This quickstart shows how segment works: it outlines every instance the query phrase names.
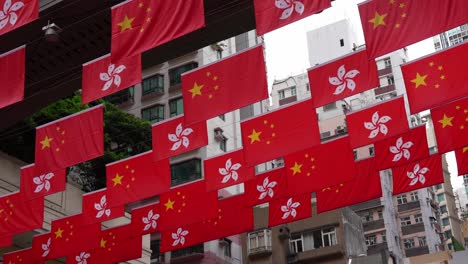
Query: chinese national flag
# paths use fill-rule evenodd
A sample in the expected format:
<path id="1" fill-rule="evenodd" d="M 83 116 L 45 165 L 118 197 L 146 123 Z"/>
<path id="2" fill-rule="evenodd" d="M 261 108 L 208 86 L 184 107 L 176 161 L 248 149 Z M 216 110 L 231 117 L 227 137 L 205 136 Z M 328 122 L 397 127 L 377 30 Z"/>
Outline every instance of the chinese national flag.
<path id="1" fill-rule="evenodd" d="M 242 139 L 246 164 L 255 165 L 278 158 L 291 153 L 316 145 L 320 144 L 320 138 L 316 112 L 312 105 L 312 101 L 310 99 L 293 104 L 241 122 Z"/>
<path id="2" fill-rule="evenodd" d="M 25 71 L 25 46 L 20 47 L 0 55 L 0 82 L 2 83 L 2 87 L 0 90 L 0 108 L 2 108 L 20 101 L 23 99 L 24 95 Z M 0 25 L 2 22 L 0 19 Z M 2 21 L 9 20 L 6 19 Z"/>
<path id="3" fill-rule="evenodd" d="M 442 154 L 452 150 L 464 147 L 468 145 L 468 97 L 464 98 L 446 105 L 431 109 L 431 114 L 434 125 L 434 129 L 438 148 L 438 153 Z"/>
<path id="4" fill-rule="evenodd" d="M 444 179 L 442 167 L 442 160 L 441 155 L 437 154 L 432 154 L 429 158 L 417 161 L 400 167 L 392 168 L 393 184 L 393 194 L 395 195 L 420 189 L 443 183 Z"/>
<path id="5" fill-rule="evenodd" d="M 359 5 L 359 10 L 367 48 L 370 58 L 375 58 L 430 37 L 468 22 L 468 2 L 464 0 L 457 0 L 445 1 L 435 0 L 415 1 L 405 0 L 401 1 L 393 0 L 371 0 Z"/>
<path id="6" fill-rule="evenodd" d="M 405 132 L 409 130 L 409 127 L 403 97 L 399 97 L 374 106 L 346 114 L 346 118 L 351 144 L 351 146 L 354 148 L 370 144 Z"/>
<path id="7" fill-rule="evenodd" d="M 44 199 L 42 198 L 26 201 L 22 199 L 22 194 L 19 192 L 15 192 L 0 197 L 0 237 L 8 236 L 36 229 L 42 227 L 44 216 Z"/>
<path id="8" fill-rule="evenodd" d="M 272 170 L 256 175 L 254 179 L 246 182 L 244 184 L 246 199 L 246 203 L 248 206 L 252 206 L 272 201 L 286 196 L 288 192 L 285 167 Z"/>
<path id="9" fill-rule="evenodd" d="M 420 112 L 457 99 L 468 95 L 468 80 L 462 67 L 460 67 L 460 61 L 468 61 L 468 42 L 442 51 L 435 54 L 402 66 L 402 71 L 404 79 L 410 107 L 411 114 L 415 114 Z"/>
<path id="10" fill-rule="evenodd" d="M 85 104 L 130 87 L 138 83 L 141 83 L 142 77 L 141 58 L 141 54 L 129 57 L 126 57 L 116 62 L 112 63 L 110 54 L 94 60 L 83 65 L 82 92 L 82 103 Z"/>
<path id="11" fill-rule="evenodd" d="M 112 7 L 112 31 L 111 50 L 112 58 L 117 60 L 126 57 L 138 54 L 182 36 L 201 28 L 205 26 L 205 21 L 203 0 L 173 0 L 169 1 L 137 0 L 130 0 Z"/>
<path id="12" fill-rule="evenodd" d="M 376 171 L 374 158 L 368 158 L 368 159 L 357 161 L 355 165 L 356 169 L 356 175 L 353 180 L 343 182 L 337 185 L 328 187 L 316 192 L 317 204 L 317 213 L 320 213 L 355 204 L 382 197 L 382 192 L 379 172 Z"/>
<path id="13" fill-rule="evenodd" d="M 349 137 L 346 136 L 320 145 L 285 156 L 285 165 L 287 178 L 288 192 L 291 195 L 303 194 L 321 190 L 326 187 L 336 185 L 353 178 L 355 171 L 354 155 L 349 143 Z M 339 162 L 340 166 L 336 166 L 337 162 Z"/>
<path id="14" fill-rule="evenodd" d="M 160 230 L 167 230 L 203 221 L 215 217 L 218 209 L 217 200 L 217 191 L 206 192 L 206 183 L 203 181 L 192 182 L 182 186 L 171 189 L 169 192 L 161 194 L 160 198 L 161 204 L 161 212 L 162 216 L 160 222 Z"/>
<path id="15" fill-rule="evenodd" d="M 12 245 L 13 241 L 13 240 L 12 236 L 3 236 L 5 237 L 0 237 L 0 247 L 6 247 Z"/>
<path id="16" fill-rule="evenodd" d="M 41 126 L 36 128 L 35 165 L 37 173 L 47 172 L 65 168 L 97 157 L 104 154 L 103 107 L 104 106 L 100 105 Z"/>
<path id="17" fill-rule="evenodd" d="M 316 66 L 308 70 L 308 74 L 311 88 L 312 98 L 315 107 L 319 107 L 345 98 L 365 91 L 378 86 L 379 82 L 376 64 L 373 60 L 369 60 L 365 49 L 346 56 L 321 65 Z"/>
<path id="18" fill-rule="evenodd" d="M 307 218 L 312 216 L 311 194 L 308 193 L 297 196 L 292 196 L 285 198 L 273 201 L 269 203 L 269 222 L 268 226 L 271 227 Z"/>
<path id="19" fill-rule="evenodd" d="M 100 244 L 95 253 L 95 259 L 97 259 L 96 263 L 107 263 L 111 264 L 115 263 L 119 263 L 123 261 L 136 259 L 141 257 L 142 251 L 142 240 L 141 236 L 136 236 L 130 232 L 133 230 L 131 224 L 125 225 L 107 229 L 102 232 L 100 240 L 99 239 Z"/>
<path id="20" fill-rule="evenodd" d="M 178 117 L 172 118 L 156 124 L 152 126 L 152 142 L 154 159 L 159 160 L 171 157 L 193 150 L 200 148 L 208 144 L 207 129 L 206 121 L 190 125 L 185 125 L 184 116 L 180 116 Z"/>
<path id="21" fill-rule="evenodd" d="M 131 213 L 131 222 L 133 230 L 132 233 L 137 236 L 153 233 L 159 231 L 159 223 L 161 215 L 161 207 L 160 203 L 154 203 L 148 205 L 133 209 Z"/>
<path id="22" fill-rule="evenodd" d="M 52 171 L 45 173 L 36 173 L 35 164 L 31 164 L 20 168 L 21 179 L 20 180 L 20 192 L 23 196 L 23 200 L 30 200 L 43 197 L 52 194 L 66 190 L 66 169 L 59 169 L 56 171 Z"/>
<path id="23" fill-rule="evenodd" d="M 404 164 L 428 157 L 429 155 L 429 150 L 427 142 L 426 128 L 424 124 L 420 126 L 412 129 L 408 132 L 383 140 L 379 141 L 374 144 L 375 152 L 376 169 L 379 170 L 400 166 Z"/>
<path id="24" fill-rule="evenodd" d="M 32 250 L 31 248 L 27 248 L 25 249 L 16 251 L 4 254 L 3 257 L 3 262 L 1 263 L 10 264 L 34 264 L 39 263 L 32 260 Z"/>
<path id="25" fill-rule="evenodd" d="M 255 168 L 247 166 L 244 161 L 244 151 L 241 149 L 204 160 L 204 173 L 208 191 L 212 191 L 239 184 L 251 179 L 255 176 Z"/>
<path id="26" fill-rule="evenodd" d="M 20 1 L 10 0 L 5 0 L 0 2 L 1 4 L 0 6 L 2 11 L 0 19 L 0 35 L 2 35 L 13 30 L 31 22 L 37 19 L 39 15 L 39 0 L 24 0 Z"/>
<path id="27" fill-rule="evenodd" d="M 110 203 L 111 198 L 108 194 L 107 188 L 83 194 L 82 199 L 82 217 L 81 224 L 84 225 L 96 223 L 100 223 L 106 221 L 120 217 L 125 215 L 125 209 L 123 205 L 117 206 L 111 206 Z"/>
<path id="28" fill-rule="evenodd" d="M 455 151 L 456 160 L 457 160 L 458 175 L 463 175 L 468 174 L 468 146 L 466 146 Z"/>
<path id="29" fill-rule="evenodd" d="M 182 75 L 182 88 L 185 113 L 185 121 L 188 125 L 206 120 L 243 107 L 268 98 L 268 91 L 265 66 L 265 61 L 263 53 L 263 46 L 260 45 L 253 48 L 231 56 L 220 61 L 192 71 Z"/>
<path id="30" fill-rule="evenodd" d="M 114 206 L 123 205 L 160 194 L 169 190 L 171 181 L 170 168 L 169 159 L 163 159 L 156 162 L 153 161 L 153 155 L 152 150 L 144 153 L 111 163 L 106 165 L 106 181 L 109 199 L 108 202 L 110 206 Z"/>
<path id="31" fill-rule="evenodd" d="M 269 32 L 309 16 L 320 12 L 332 6 L 330 0 L 306 0 L 302 1 L 280 0 L 272 1 L 258 0 L 254 0 L 256 26 L 257 34 L 262 35 Z"/>

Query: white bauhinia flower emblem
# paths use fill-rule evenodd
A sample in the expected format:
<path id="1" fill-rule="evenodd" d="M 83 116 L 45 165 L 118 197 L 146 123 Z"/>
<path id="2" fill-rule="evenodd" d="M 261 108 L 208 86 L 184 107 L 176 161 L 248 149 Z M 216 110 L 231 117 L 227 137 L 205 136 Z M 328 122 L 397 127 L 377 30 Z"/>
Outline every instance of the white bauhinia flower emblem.
<path id="1" fill-rule="evenodd" d="M 391 120 L 391 117 L 387 116 L 385 116 L 379 117 L 378 111 L 376 111 L 372 116 L 372 122 L 364 122 L 364 127 L 369 130 L 371 130 L 370 134 L 369 134 L 368 138 L 375 138 L 379 133 L 379 132 L 385 135 L 388 133 L 388 127 L 384 124 Z"/>
<path id="2" fill-rule="evenodd" d="M 291 216 L 294 218 L 295 218 L 297 214 L 296 207 L 297 209 L 300 205 L 300 203 L 298 202 L 294 202 L 293 203 L 292 198 L 289 198 L 286 205 L 285 206 L 281 206 L 281 211 L 284 212 L 284 213 L 282 217 L 283 220 L 289 218 L 287 217 Z"/>
<path id="3" fill-rule="evenodd" d="M 401 137 L 399 137 L 396 142 L 396 144 L 395 146 L 391 146 L 389 149 L 391 153 L 395 154 L 392 161 L 395 162 L 399 161 L 402 157 L 406 158 L 408 161 L 410 158 L 411 154 L 409 150 L 414 144 L 413 142 L 409 141 L 403 143 L 403 138 Z"/>
<path id="4" fill-rule="evenodd" d="M 100 200 L 100 203 L 95 203 L 94 205 L 95 209 L 99 212 L 96 214 L 96 218 L 101 218 L 104 214 L 108 217 L 109 217 L 111 213 L 111 209 L 107 208 L 107 204 L 106 195 L 103 195 Z"/>
<path id="5" fill-rule="evenodd" d="M 274 194 L 274 190 L 273 188 L 277 186 L 278 183 L 275 181 L 269 182 L 269 180 L 267 176 L 263 181 L 263 184 L 261 185 L 257 185 L 257 189 L 260 193 L 260 195 L 258 199 L 260 200 L 264 199 L 267 195 L 271 198 L 273 198 Z"/>
<path id="6" fill-rule="evenodd" d="M 34 177 L 33 180 L 34 184 L 36 184 L 36 189 L 35 187 L 34 193 L 36 193 L 40 192 L 44 189 L 47 191 L 49 191 L 51 187 L 51 185 L 50 180 L 54 177 L 54 173 L 46 173 L 48 174 L 43 174 L 37 177 Z"/>
<path id="7" fill-rule="evenodd" d="M 408 178 L 412 179 L 409 185 L 411 186 L 415 185 L 418 181 L 422 184 L 425 184 L 426 179 L 425 174 L 430 171 L 429 170 L 427 167 L 420 168 L 420 165 L 418 164 L 417 163 L 414 167 L 412 173 L 411 171 L 407 172 L 407 174 Z"/>
<path id="8" fill-rule="evenodd" d="M 121 82 L 121 78 L 119 74 L 125 70 L 126 66 L 125 65 L 121 65 L 115 68 L 115 64 L 109 64 L 107 72 L 101 73 L 100 74 L 100 80 L 105 82 L 104 86 L 102 87 L 102 91 L 105 91 L 109 89 L 112 85 L 113 84 L 118 87 L 120 86 Z"/>
<path id="9" fill-rule="evenodd" d="M 15 25 L 18 19 L 18 15 L 16 14 L 16 10 L 17 11 L 23 7 L 24 7 L 24 3 L 20 1 L 16 2 L 12 4 L 12 0 L 6 0 L 3 6 L 3 10 L 0 10 L 0 29 L 2 29 L 9 23 L 13 26 Z"/>
<path id="10" fill-rule="evenodd" d="M 228 182 L 231 178 L 235 181 L 239 180 L 238 179 L 238 174 L 237 170 L 240 169 L 241 165 L 242 164 L 238 163 L 232 164 L 232 162 L 230 158 L 226 161 L 225 166 L 225 168 L 219 168 L 219 173 L 223 176 L 222 183 L 224 183 Z"/>
<path id="11" fill-rule="evenodd" d="M 193 129 L 189 128 L 183 128 L 182 123 L 180 123 L 176 128 L 175 134 L 168 134 L 168 137 L 171 142 L 175 142 L 171 148 L 173 151 L 178 149 L 182 145 L 186 148 L 189 146 L 190 142 L 188 137 L 186 137 L 192 133 L 193 133 Z"/>
<path id="12" fill-rule="evenodd" d="M 75 259 L 77 263 L 78 264 L 87 264 L 87 259 L 92 255 L 89 253 L 85 252 L 81 252 L 80 255 L 76 256 Z"/>
<path id="13" fill-rule="evenodd" d="M 352 91 L 356 88 L 356 84 L 354 80 L 353 79 L 356 75 L 360 73 L 359 71 L 354 69 L 348 72 L 346 72 L 345 65 L 343 65 L 338 68 L 337 75 L 337 77 L 329 77 L 329 83 L 333 85 L 337 86 L 333 94 L 335 95 L 339 95 L 340 94 L 347 88 Z"/>
<path id="14" fill-rule="evenodd" d="M 181 229 L 183 228 L 178 228 L 176 233 L 172 233 L 172 237 L 174 240 L 172 246 L 174 247 L 178 245 L 179 244 L 184 245 L 185 241 L 185 236 L 189 234 L 190 233 L 186 230 Z"/>
<path id="15" fill-rule="evenodd" d="M 302 12 L 303 13 L 305 8 L 304 4 L 300 1 L 296 0 L 275 0 L 275 6 L 280 9 L 284 9 L 280 18 L 281 19 L 283 20 L 288 18 L 292 15 L 293 11 L 295 11 L 302 16 Z"/>
<path id="16" fill-rule="evenodd" d="M 146 231 L 150 229 L 150 228 L 155 229 L 156 229 L 157 225 L 157 220 L 159 219 L 160 215 L 158 214 L 154 214 L 152 209 L 148 213 L 147 217 L 143 217 L 142 220 L 142 221 L 145 225 L 144 229 L 142 230 Z"/>
<path id="17" fill-rule="evenodd" d="M 46 257 L 49 253 L 50 252 L 51 238 L 48 238 L 47 242 L 46 244 L 42 244 L 41 247 L 43 251 L 42 256 L 42 257 Z"/>

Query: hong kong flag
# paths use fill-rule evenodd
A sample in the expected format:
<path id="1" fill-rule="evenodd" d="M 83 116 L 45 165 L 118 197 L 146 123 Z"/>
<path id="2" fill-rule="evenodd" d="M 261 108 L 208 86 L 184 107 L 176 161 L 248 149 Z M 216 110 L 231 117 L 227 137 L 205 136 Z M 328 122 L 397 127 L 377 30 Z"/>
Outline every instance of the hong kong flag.
<path id="1" fill-rule="evenodd" d="M 49 233 L 39 234 L 41 235 L 35 235 L 32 239 L 32 254 L 31 258 L 39 263 L 43 263 L 39 261 L 43 261 L 53 259 L 50 257 L 51 253 L 52 235 L 49 231 Z"/>
<path id="2" fill-rule="evenodd" d="M 87 193 L 82 196 L 82 217 L 81 224 L 85 225 L 86 224 L 98 223 L 106 221 L 120 217 L 125 215 L 125 209 L 123 205 L 117 206 L 111 206 L 109 200 L 112 199 L 108 194 L 107 187 L 99 190 Z"/>
<path id="3" fill-rule="evenodd" d="M 400 166 L 404 164 L 428 157 L 429 155 L 429 150 L 427 142 L 426 128 L 424 124 L 420 126 L 412 129 L 408 132 L 386 139 L 379 141 L 374 144 L 376 165 L 377 170 L 380 170 Z"/>
<path id="4" fill-rule="evenodd" d="M 409 128 L 403 97 L 399 97 L 371 107 L 347 114 L 346 117 L 351 144 L 353 148 L 371 144 L 380 140 L 394 136 L 407 131 Z"/>
<path id="5" fill-rule="evenodd" d="M 204 160 L 204 173 L 208 191 L 216 190 L 220 189 L 241 183 L 253 178 L 255 174 L 255 168 L 251 166 L 246 166 L 244 159 L 244 153 L 242 149 L 240 149 Z"/>
<path id="6" fill-rule="evenodd" d="M 40 174 L 36 173 L 35 164 L 31 164 L 20 168 L 20 175 L 21 178 L 20 183 L 20 192 L 23 196 L 23 200 L 30 200 L 43 197 L 55 193 L 60 192 L 65 190 L 66 186 L 66 169 L 60 169 L 56 171 L 52 171 Z"/>
<path id="7" fill-rule="evenodd" d="M 83 67 L 82 90 L 82 103 L 85 104 L 98 99 L 117 92 L 141 82 L 142 78 L 141 59 L 141 54 L 129 57 L 126 57 L 116 62 L 111 62 L 111 56 L 109 54 L 82 65 Z"/>
<path id="8" fill-rule="evenodd" d="M 464 147 L 455 151 L 456 159 L 457 161 L 458 175 L 463 175 L 468 174 L 468 146 L 467 146 L 465 147 Z"/>
<path id="9" fill-rule="evenodd" d="M 442 166 L 442 159 L 440 154 L 434 154 L 428 158 L 412 163 L 403 166 L 397 167 L 392 169 L 393 181 L 393 194 L 395 195 L 439 184 L 443 183 L 444 181 Z"/>
<path id="10" fill-rule="evenodd" d="M 133 209 L 131 213 L 132 217 L 131 224 L 131 228 L 133 229 L 132 233 L 139 236 L 141 235 L 153 233 L 159 231 L 159 222 L 161 215 L 161 206 L 159 202 L 158 203 L 154 203 L 137 208 Z"/>
<path id="11" fill-rule="evenodd" d="M 0 108 L 2 108 L 20 101 L 23 99 L 24 95 L 25 71 L 25 46 L 20 47 L 0 55 L 0 80 L 2 87 L 0 90 Z M 0 15 L 0 23 L 2 23 L 1 17 Z M 6 2 L 9 2 L 9 0 L 5 0 Z M 8 20 L 7 16 L 7 19 L 2 21 Z"/>
<path id="12" fill-rule="evenodd" d="M 29 23 L 38 18 L 39 14 L 39 0 L 20 0 L 22 1 L 14 0 L 2 0 L 0 3 L 0 13 L 0 35 L 2 35 L 24 25 Z"/>
<path id="13" fill-rule="evenodd" d="M 366 50 L 361 50 L 324 64 L 316 66 L 308 70 L 309 81 L 311 89 L 312 99 L 315 107 L 319 107 L 365 91 L 378 86 L 379 82 L 376 65 L 373 60 L 368 60 Z"/>
<path id="14" fill-rule="evenodd" d="M 246 182 L 244 184 L 246 199 L 246 206 L 252 206 L 264 203 L 281 198 L 284 198 L 288 193 L 286 175 L 284 167 L 275 169 L 256 175 L 254 179 Z"/>
<path id="15" fill-rule="evenodd" d="M 296 221 L 307 218 L 312 216 L 312 212 L 311 197 L 310 193 L 297 196 L 293 196 L 273 201 L 269 203 L 269 222 L 268 226 L 271 227 L 291 222 Z"/>
<path id="16" fill-rule="evenodd" d="M 97 255 L 96 257 L 95 249 L 91 249 L 89 250 L 82 250 L 76 253 L 70 255 L 66 257 L 66 264 L 81 264 L 106 263 L 104 262 L 98 262 Z"/>

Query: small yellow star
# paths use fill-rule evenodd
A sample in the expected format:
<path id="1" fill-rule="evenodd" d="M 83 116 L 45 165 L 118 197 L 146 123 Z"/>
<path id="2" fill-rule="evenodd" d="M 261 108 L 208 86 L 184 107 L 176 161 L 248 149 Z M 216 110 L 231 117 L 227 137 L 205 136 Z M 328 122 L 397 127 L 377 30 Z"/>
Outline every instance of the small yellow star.
<path id="1" fill-rule="evenodd" d="M 120 175 L 117 173 L 113 179 L 112 177 L 112 180 L 114 184 L 113 186 L 115 187 L 117 185 L 122 185 L 122 178 L 125 176 Z"/>
<path id="2" fill-rule="evenodd" d="M 62 238 L 63 236 L 63 234 L 64 230 L 60 228 L 55 232 L 54 233 L 57 239 L 58 238 Z"/>
<path id="3" fill-rule="evenodd" d="M 445 80 L 445 75 L 441 75 L 440 78 L 441 80 Z"/>
<path id="4" fill-rule="evenodd" d="M 444 127 L 449 126 L 453 127 L 452 120 L 455 118 L 453 117 L 448 117 L 445 113 L 443 119 L 439 120 L 438 122 L 442 124 L 442 128 L 446 128 Z"/>
<path id="5" fill-rule="evenodd" d="M 166 212 L 167 211 L 170 209 L 174 210 L 172 209 L 174 209 L 173 205 L 174 206 L 175 201 L 171 201 L 170 197 L 167 202 L 164 204 L 166 208 Z"/>
<path id="6" fill-rule="evenodd" d="M 50 148 L 50 142 L 54 139 L 52 138 L 47 137 L 49 136 L 45 136 L 45 138 L 41 141 L 40 142 L 42 146 L 42 150 L 46 148 Z"/>
<path id="7" fill-rule="evenodd" d="M 468 152 L 468 146 L 467 146 L 463 148 L 463 153 Z"/>
<path id="8" fill-rule="evenodd" d="M 198 95 L 202 95 L 201 89 L 202 89 L 204 85 L 198 85 L 195 81 L 193 88 L 188 90 L 192 94 L 192 98 L 193 98 Z"/>
<path id="9" fill-rule="evenodd" d="M 208 99 L 210 99 L 214 98 L 213 97 L 212 93 L 211 95 L 210 93 L 208 97 L 210 98 Z"/>
<path id="10" fill-rule="evenodd" d="M 427 85 L 425 81 L 425 80 L 428 76 L 427 74 L 422 76 L 418 73 L 417 72 L 415 80 L 414 79 L 410 81 L 415 84 L 415 88 L 417 88 L 422 85 L 424 86 L 428 86 Z"/>
<path id="11" fill-rule="evenodd" d="M 293 175 L 296 175 L 297 173 L 301 173 L 301 168 L 303 165 L 304 164 L 300 164 L 296 162 L 295 162 L 294 166 L 290 168 L 293 172 Z"/>
<path id="12" fill-rule="evenodd" d="M 402 8 L 406 7 L 405 6 L 405 4 L 404 3 L 400 3 L 399 7 Z"/>
<path id="13" fill-rule="evenodd" d="M 437 89 L 440 88 L 440 84 L 435 84 L 435 88 Z"/>
<path id="14" fill-rule="evenodd" d="M 375 14 L 374 18 L 370 19 L 371 20 L 367 21 L 373 24 L 373 29 L 375 29 L 379 26 L 383 25 L 387 25 L 386 24 L 384 20 L 387 15 L 388 14 L 383 14 L 381 15 L 377 12 L 375 12 Z"/>
<path id="15" fill-rule="evenodd" d="M 438 66 L 438 70 L 440 71 L 443 70 L 443 66 Z"/>
<path id="16" fill-rule="evenodd" d="M 395 26 L 395 28 L 399 28 L 400 26 L 400 24 L 398 22 Z"/>
<path id="17" fill-rule="evenodd" d="M 431 67 L 435 65 L 435 63 L 434 62 L 430 62 L 429 65 Z"/>
<path id="18" fill-rule="evenodd" d="M 124 20 L 121 22 L 117 24 L 117 25 L 121 27 L 121 32 L 123 32 L 128 29 L 132 29 L 132 23 L 135 18 L 134 17 L 132 18 L 128 18 L 127 14 L 126 16 L 125 14 Z"/>
<path id="19" fill-rule="evenodd" d="M 106 245 L 107 241 L 103 238 L 101 238 L 100 245 L 101 248 L 106 248 Z"/>
<path id="20" fill-rule="evenodd" d="M 140 2 L 139 5 L 140 8 L 144 6 L 144 4 Z"/>
<path id="21" fill-rule="evenodd" d="M 395 0 L 390 0 L 390 4 L 394 4 L 395 2 Z"/>
<path id="22" fill-rule="evenodd" d="M 261 131 L 257 132 L 254 128 L 252 132 L 249 136 L 247 137 L 251 139 L 251 142 L 250 143 L 252 144 L 257 141 L 260 142 L 260 136 L 262 132 Z"/>
<path id="23" fill-rule="evenodd" d="M 404 12 L 401 16 L 402 18 L 406 18 L 407 16 L 406 12 L 405 14 Z"/>

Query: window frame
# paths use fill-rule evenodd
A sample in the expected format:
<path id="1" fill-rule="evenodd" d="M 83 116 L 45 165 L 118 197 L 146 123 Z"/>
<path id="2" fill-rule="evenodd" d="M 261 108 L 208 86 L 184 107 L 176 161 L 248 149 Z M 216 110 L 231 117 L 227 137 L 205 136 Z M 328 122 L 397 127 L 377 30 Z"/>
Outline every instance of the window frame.
<path id="1" fill-rule="evenodd" d="M 184 113 L 183 102 L 183 97 L 175 97 L 177 98 L 173 98 L 168 101 L 169 109 L 169 117 L 175 117 L 183 114 Z M 179 114 L 179 101 L 182 108 L 181 107 L 181 111 Z M 175 112 L 173 110 L 173 105 L 177 106 L 176 107 Z"/>
<path id="2" fill-rule="evenodd" d="M 418 192 L 411 192 L 410 195 L 410 200 L 411 202 L 415 201 L 419 201 Z"/>
<path id="3" fill-rule="evenodd" d="M 365 240 L 366 246 L 370 246 L 378 244 L 377 243 L 377 236 L 375 235 L 367 235 L 369 236 L 365 236 Z"/>
<path id="4" fill-rule="evenodd" d="M 423 223 L 423 221 L 422 214 L 418 214 L 414 215 L 415 222 L 416 224 L 419 223 Z"/>
<path id="5" fill-rule="evenodd" d="M 271 250 L 272 241 L 271 240 L 271 230 L 269 229 L 261 229 L 263 230 L 259 230 L 252 232 L 248 233 L 248 253 L 250 254 L 254 252 L 256 252 L 262 249 L 267 250 Z M 261 234 L 261 236 L 264 241 L 263 245 L 259 245 L 259 234 Z M 256 247 L 252 247 L 252 239 L 255 234 L 255 241 Z"/>
<path id="6" fill-rule="evenodd" d="M 412 225 L 411 219 L 410 216 L 406 216 L 404 217 L 400 217 L 400 225 L 403 226 L 407 226 Z"/>
<path id="7" fill-rule="evenodd" d="M 181 75 L 186 72 L 187 72 L 196 68 L 198 68 L 198 62 L 193 61 L 188 63 L 187 63 L 173 68 L 168 70 L 169 76 L 169 83 L 170 87 L 177 86 L 181 84 Z"/>
<path id="8" fill-rule="evenodd" d="M 165 118 L 165 106 L 162 104 L 157 104 L 141 109 L 141 118 L 153 124 L 156 123 L 163 121 Z M 156 118 L 152 119 L 151 118 L 152 114 L 152 110 L 155 110 L 155 108 L 157 113 Z M 150 114 L 150 119 L 146 119 L 144 116 L 145 111 L 150 111 L 149 116 Z M 158 116 L 160 114 L 160 110 L 162 109 L 162 117 Z"/>
<path id="9" fill-rule="evenodd" d="M 279 90 L 278 93 L 278 97 L 281 101 L 281 99 L 285 99 L 286 98 L 285 95 L 285 90 L 283 89 L 284 90 Z"/>
<path id="10" fill-rule="evenodd" d="M 415 247 L 415 242 L 413 238 L 407 238 L 409 239 L 405 239 L 403 240 L 404 248 L 406 249 L 410 249 Z M 410 246 L 407 246 L 408 245 Z"/>
<path id="11" fill-rule="evenodd" d="M 397 198 L 397 204 L 400 205 L 406 204 L 408 203 L 406 194 L 402 194 L 404 195 L 398 195 Z"/>
<path id="12" fill-rule="evenodd" d="M 160 94 L 164 94 L 164 75 L 159 73 L 148 77 L 142 80 L 141 87 L 142 85 L 142 96 L 143 96 L 154 93 Z M 152 87 L 148 87 L 150 88 L 145 91 L 145 83 L 149 82 L 150 85 L 152 80 L 156 78 L 162 78 L 162 80 L 157 80 L 158 85 L 161 81 L 162 86 L 158 87 L 159 86 Z"/>
<path id="13" fill-rule="evenodd" d="M 199 158 L 192 158 L 186 160 L 175 163 L 170 165 L 171 179 L 171 186 L 177 186 L 186 183 L 201 179 L 202 179 L 202 160 Z M 174 173 L 175 167 L 180 165 L 189 163 L 190 162 L 197 162 L 199 163 L 195 163 L 195 169 L 196 171 L 190 175 L 185 175 L 185 177 L 184 177 L 175 176 Z M 180 177 L 179 181 L 175 180 L 176 177 Z"/>

